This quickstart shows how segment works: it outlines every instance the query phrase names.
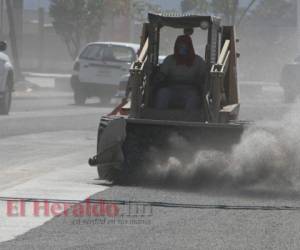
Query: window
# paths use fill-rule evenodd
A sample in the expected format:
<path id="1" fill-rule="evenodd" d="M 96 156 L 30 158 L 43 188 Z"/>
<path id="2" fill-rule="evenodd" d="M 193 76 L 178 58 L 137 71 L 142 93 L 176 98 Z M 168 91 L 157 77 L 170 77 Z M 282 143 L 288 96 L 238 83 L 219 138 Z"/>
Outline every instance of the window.
<path id="1" fill-rule="evenodd" d="M 174 46 L 177 36 L 182 35 L 183 35 L 184 30 L 180 28 L 174 28 L 166 26 L 161 29 L 160 34 L 160 48 L 159 55 L 165 56 L 170 55 L 174 53 Z M 201 55 L 199 56 L 205 57 L 205 50 L 207 42 L 208 32 L 208 30 L 203 30 L 200 28 L 194 28 L 194 32 L 192 36 L 191 36 L 196 54 Z"/>
<path id="2" fill-rule="evenodd" d="M 113 45 L 93 44 L 94 45 L 90 45 L 81 53 L 80 58 L 81 59 L 100 61 L 121 62 L 131 62 L 135 59 L 135 55 L 134 51 L 130 48 L 129 47 Z"/>
<path id="3" fill-rule="evenodd" d="M 132 62 L 135 58 L 135 56 L 133 50 L 130 48 L 122 46 L 111 46 L 112 52 L 116 61 L 125 62 Z"/>
<path id="4" fill-rule="evenodd" d="M 102 60 L 103 50 L 104 50 L 104 46 L 100 44 L 92 44 L 94 45 L 90 45 L 81 53 L 80 58 L 81 59 L 94 60 L 98 60 L 96 61 Z"/>

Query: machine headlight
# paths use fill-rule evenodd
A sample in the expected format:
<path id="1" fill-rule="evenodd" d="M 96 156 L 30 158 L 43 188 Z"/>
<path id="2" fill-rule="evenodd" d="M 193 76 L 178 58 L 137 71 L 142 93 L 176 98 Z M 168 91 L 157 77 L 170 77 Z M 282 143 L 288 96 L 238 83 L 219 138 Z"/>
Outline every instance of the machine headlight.
<path id="1" fill-rule="evenodd" d="M 210 24 L 206 21 L 202 21 L 200 24 L 201 29 L 206 30 L 208 29 L 209 25 Z"/>

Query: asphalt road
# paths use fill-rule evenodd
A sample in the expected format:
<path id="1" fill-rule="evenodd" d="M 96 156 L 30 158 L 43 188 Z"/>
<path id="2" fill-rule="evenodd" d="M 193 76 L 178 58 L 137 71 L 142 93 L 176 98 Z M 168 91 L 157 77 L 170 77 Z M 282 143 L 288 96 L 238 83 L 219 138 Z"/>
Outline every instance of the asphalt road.
<path id="1" fill-rule="evenodd" d="M 300 190 L 297 185 L 288 185 L 280 181 L 281 173 L 277 174 L 275 179 L 264 181 L 264 176 L 258 185 L 244 185 L 242 181 L 236 186 L 224 185 L 228 180 L 218 172 L 213 172 L 221 177 L 217 179 L 213 177 L 204 185 L 190 189 L 178 188 L 166 185 L 105 186 L 97 177 L 95 169 L 88 167 L 86 161 L 95 151 L 96 130 L 100 116 L 110 110 L 96 103 L 80 107 L 72 105 L 72 100 L 69 96 L 45 98 L 36 98 L 24 97 L 15 99 L 11 115 L 7 117 L 0 117 L 0 195 L 3 199 L 0 203 L 0 249 L 300 249 Z M 259 121 L 280 120 L 292 107 L 281 103 L 282 92 L 274 86 L 263 90 L 263 95 L 255 96 L 242 96 L 241 118 Z M 15 198 L 24 198 L 24 203 L 17 202 Z M 77 204 L 90 196 L 90 201 Z M 253 150 L 245 153 L 253 156 Z M 11 197 L 11 202 L 7 202 L 7 197 Z M 253 174 L 250 170 L 245 176 Z"/>

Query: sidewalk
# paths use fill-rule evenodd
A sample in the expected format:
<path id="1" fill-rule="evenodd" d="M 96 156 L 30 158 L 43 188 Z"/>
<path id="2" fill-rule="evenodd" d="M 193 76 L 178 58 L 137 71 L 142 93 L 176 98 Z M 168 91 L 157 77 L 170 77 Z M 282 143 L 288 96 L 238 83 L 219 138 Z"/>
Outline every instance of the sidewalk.
<path id="1" fill-rule="evenodd" d="M 16 88 L 15 92 L 13 94 L 13 98 L 16 99 L 49 99 L 68 98 L 73 98 L 73 93 L 71 92 L 65 92 L 53 90 L 49 89 L 49 90 L 40 89 L 42 90 L 33 90 L 29 88 L 28 89 L 24 91 L 24 90 L 21 91 Z"/>
<path id="2" fill-rule="evenodd" d="M 18 99 L 29 98 L 36 99 L 40 98 L 44 99 L 51 98 L 69 98 L 74 97 L 70 85 L 70 79 L 71 75 L 65 74 L 51 74 L 41 73 L 27 72 L 23 72 L 24 80 L 19 82 L 15 82 L 15 92 L 13 93 L 13 97 Z"/>
<path id="3" fill-rule="evenodd" d="M 71 77 L 71 74 L 60 74 L 48 73 L 44 73 L 28 72 L 23 72 L 23 75 L 26 77 L 32 77 L 49 78 L 67 78 Z"/>
<path id="4" fill-rule="evenodd" d="M 33 83 L 41 87 L 54 88 L 65 91 L 71 91 L 70 84 L 70 82 L 71 74 L 61 74 L 45 73 L 27 72 L 23 72 L 23 75 L 26 81 Z"/>

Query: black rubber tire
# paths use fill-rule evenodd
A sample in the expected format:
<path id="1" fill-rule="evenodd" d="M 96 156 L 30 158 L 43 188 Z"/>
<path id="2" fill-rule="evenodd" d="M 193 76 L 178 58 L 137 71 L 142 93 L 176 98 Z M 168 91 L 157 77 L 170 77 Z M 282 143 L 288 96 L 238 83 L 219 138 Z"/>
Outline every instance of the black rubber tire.
<path id="1" fill-rule="evenodd" d="M 97 168 L 98 178 L 101 180 L 106 180 L 110 181 L 114 183 L 118 183 L 118 184 L 122 183 L 123 176 L 122 171 L 117 169 L 117 168 L 110 166 L 106 168 L 105 168 L 98 166 Z M 108 118 L 102 118 L 99 125 L 98 129 L 97 146 L 97 154 L 99 154 L 99 143 L 101 139 L 101 136 L 103 131 L 108 125 L 111 120 Z"/>
<path id="2" fill-rule="evenodd" d="M 7 83 L 6 86 L 3 98 L 0 101 L 0 115 L 8 115 L 11 107 L 12 97 L 12 91 L 9 83 Z"/>
<path id="3" fill-rule="evenodd" d="M 107 180 L 113 182 L 115 184 L 119 184 L 123 183 L 121 175 L 122 177 L 121 171 L 118 170 L 112 167 L 108 168 L 110 169 L 104 170 L 103 168 L 97 167 L 98 176 L 99 180 Z"/>
<path id="4" fill-rule="evenodd" d="M 110 105 L 111 97 L 109 96 L 99 96 L 101 105 Z"/>
<path id="5" fill-rule="evenodd" d="M 79 89 L 81 88 L 76 88 L 74 91 L 74 101 L 76 105 L 84 105 L 86 101 L 87 97 L 85 93 L 83 93 L 85 92 Z"/>
<path id="6" fill-rule="evenodd" d="M 75 105 L 84 105 L 86 101 L 87 97 L 86 91 L 85 90 L 78 78 L 77 76 L 72 76 L 70 80 L 71 86 L 73 90 L 73 96 Z"/>
<path id="7" fill-rule="evenodd" d="M 287 103 L 291 103 L 295 102 L 295 101 L 297 97 L 297 93 L 289 90 L 284 89 L 284 102 Z"/>

